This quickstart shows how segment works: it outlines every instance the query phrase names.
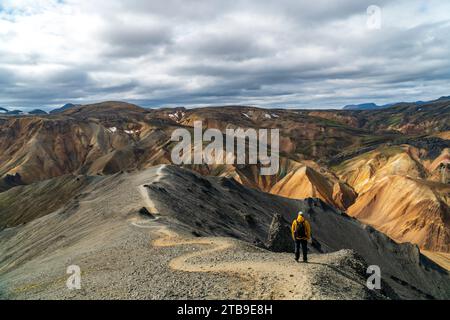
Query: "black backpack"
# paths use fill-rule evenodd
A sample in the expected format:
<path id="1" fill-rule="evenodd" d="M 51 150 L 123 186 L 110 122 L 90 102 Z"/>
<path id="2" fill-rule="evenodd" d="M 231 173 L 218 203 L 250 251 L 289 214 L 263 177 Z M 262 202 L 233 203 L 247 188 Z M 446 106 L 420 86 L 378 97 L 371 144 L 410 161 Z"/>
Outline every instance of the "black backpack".
<path id="1" fill-rule="evenodd" d="M 294 233 L 296 239 L 301 238 L 306 238 L 306 230 L 305 221 L 304 221 L 300 223 L 297 221 L 296 227 Z"/>

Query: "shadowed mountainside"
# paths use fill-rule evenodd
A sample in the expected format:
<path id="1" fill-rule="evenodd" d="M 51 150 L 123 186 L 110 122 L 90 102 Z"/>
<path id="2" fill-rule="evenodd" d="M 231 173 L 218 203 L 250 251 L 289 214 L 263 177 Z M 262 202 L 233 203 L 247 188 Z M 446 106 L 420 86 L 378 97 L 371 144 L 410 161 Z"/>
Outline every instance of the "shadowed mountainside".
<path id="1" fill-rule="evenodd" d="M 192 165 L 187 167 L 205 175 L 232 178 L 246 186 L 294 199 L 317 198 L 370 224 L 399 241 L 411 241 L 426 250 L 448 252 L 449 216 L 448 166 L 450 145 L 448 139 L 449 101 L 437 101 L 420 106 L 404 104 L 380 111 L 323 111 L 268 109 L 240 106 L 189 109 L 144 109 L 128 103 L 108 102 L 83 106 L 72 106 L 55 114 L 11 117 L 0 116 L 0 192 L 13 188 L 1 196 L 5 209 L 13 196 L 15 187 L 66 175 L 108 175 L 125 171 L 143 170 L 158 164 L 170 164 L 170 153 L 175 143 L 169 140 L 174 129 L 187 128 L 191 130 L 195 121 L 202 121 L 205 128 L 217 128 L 223 131 L 228 128 L 280 128 L 281 157 L 279 173 L 273 176 L 259 176 L 259 165 Z M 412 197 L 410 188 L 421 190 Z"/>
<path id="2" fill-rule="evenodd" d="M 318 199 L 292 200 L 264 193 L 244 186 L 229 178 L 204 177 L 194 172 L 171 166 L 159 166 L 145 170 L 96 178 L 87 184 L 67 199 L 66 203 L 55 205 L 53 212 L 41 215 L 38 209 L 34 211 L 35 216 L 27 214 L 27 224 L 0 231 L 0 249 L 5 253 L 0 259 L 0 294 L 13 298 L 58 296 L 63 298 L 68 294 L 58 277 L 66 262 L 77 263 L 86 271 L 83 280 L 90 289 L 76 294 L 86 297 L 112 296 L 126 298 L 127 294 L 116 290 L 114 283 L 122 283 L 122 279 L 142 294 L 165 285 L 157 297 L 170 298 L 166 290 L 170 289 L 171 269 L 185 271 L 178 276 L 176 284 L 185 293 L 193 275 L 212 270 L 211 276 L 204 274 L 198 285 L 202 287 L 225 280 L 209 278 L 229 272 L 235 273 L 252 265 L 256 273 L 247 276 L 259 278 L 262 271 L 272 297 L 283 297 L 277 290 L 287 287 L 283 280 L 285 268 L 297 268 L 306 278 L 292 279 L 287 272 L 286 280 L 295 285 L 309 286 L 317 295 L 303 298 L 331 298 L 339 294 L 341 299 L 366 298 L 448 298 L 450 279 L 448 273 L 420 254 L 418 248 L 409 244 L 397 244 L 383 234 L 339 212 Z M 292 265 L 290 255 L 266 252 L 264 248 L 274 213 L 279 211 L 286 222 L 292 220 L 299 208 L 305 211 L 314 231 L 314 241 L 310 266 Z M 382 292 L 368 292 L 365 286 L 364 273 L 368 263 L 382 267 L 384 284 Z M 220 247 L 202 253 L 190 248 L 188 256 L 162 248 L 183 245 L 188 248 L 202 243 Z M 28 191 L 45 186 L 33 184 L 17 191 L 23 204 L 13 202 L 12 206 L 28 208 L 27 203 L 33 203 L 35 196 Z M 104 277 L 105 260 L 113 268 L 106 281 Z M 147 248 L 149 240 L 137 240 L 138 235 L 158 239 Z M 251 292 L 258 297 L 258 290 L 266 285 L 258 282 L 258 288 Z M 214 255 L 221 250 L 231 250 L 226 254 Z M 168 257 L 172 257 L 166 264 L 160 265 Z M 108 283 L 109 290 L 100 289 Z M 229 237 L 242 242 L 230 242 Z M 77 177 L 67 178 L 75 183 Z M 125 252 L 134 252 L 132 258 Z M 342 284 L 349 289 L 342 291 Z M 221 292 L 215 298 L 224 297 Z"/>

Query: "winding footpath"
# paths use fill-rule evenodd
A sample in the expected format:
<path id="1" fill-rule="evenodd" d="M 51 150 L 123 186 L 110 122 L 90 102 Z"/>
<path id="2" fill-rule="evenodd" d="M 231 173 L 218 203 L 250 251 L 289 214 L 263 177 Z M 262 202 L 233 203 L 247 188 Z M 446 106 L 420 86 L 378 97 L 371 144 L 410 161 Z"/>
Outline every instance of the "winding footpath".
<path id="1" fill-rule="evenodd" d="M 153 234 L 160 236 L 151 242 L 151 247 L 166 248 L 183 246 L 183 252 L 169 261 L 168 267 L 175 271 L 197 273 L 212 273 L 223 274 L 239 279 L 236 292 L 244 292 L 251 299 L 334 299 L 342 297 L 342 288 L 339 284 L 345 282 L 347 296 L 361 300 L 365 284 L 351 275 L 347 275 L 329 265 L 331 256 L 325 254 L 321 255 L 312 255 L 311 264 L 294 263 L 292 255 L 267 252 L 262 255 L 257 251 L 248 250 L 244 244 L 231 238 L 211 237 L 202 237 L 196 238 L 184 237 L 169 228 L 164 224 L 158 221 L 160 215 L 146 188 L 144 185 L 137 187 L 149 212 L 157 218 L 153 219 L 142 219 L 136 218 L 129 223 L 136 228 L 146 229 Z M 163 176 L 161 167 L 151 184 L 158 182 Z"/>
<path id="2" fill-rule="evenodd" d="M 229 238 L 212 237 L 192 238 L 184 238 L 164 225 L 158 222 L 157 219 L 145 220 L 134 220 L 130 222 L 132 226 L 143 229 L 147 229 L 160 235 L 160 237 L 150 243 L 154 247 L 165 248 L 179 246 L 189 246 L 189 252 L 172 259 L 169 264 L 169 268 L 176 271 L 200 273 L 204 272 L 223 273 L 240 278 L 243 291 L 255 293 L 254 298 L 281 299 L 310 299 L 315 298 L 308 272 L 299 272 L 301 268 L 308 268 L 308 266 L 293 263 L 293 259 L 279 259 L 275 261 L 258 261 L 249 255 L 248 260 L 220 261 L 220 256 L 233 257 L 233 250 L 244 250 L 238 247 L 238 242 Z M 157 211 L 144 186 L 140 186 L 139 191 L 147 205 L 152 204 L 148 211 L 156 215 Z M 295 284 L 292 283 L 295 276 Z"/>

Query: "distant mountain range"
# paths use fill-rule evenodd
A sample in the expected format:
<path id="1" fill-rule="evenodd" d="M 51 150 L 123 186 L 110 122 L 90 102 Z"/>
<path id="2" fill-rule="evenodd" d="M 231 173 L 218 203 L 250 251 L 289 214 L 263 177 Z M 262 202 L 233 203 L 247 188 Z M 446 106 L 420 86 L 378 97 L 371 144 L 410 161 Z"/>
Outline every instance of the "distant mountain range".
<path id="1" fill-rule="evenodd" d="M 11 111 L 5 108 L 0 108 L 0 114 L 9 115 L 19 115 L 24 114 L 23 111 L 19 110 L 11 110 Z"/>
<path id="2" fill-rule="evenodd" d="M 50 114 L 55 114 L 63 112 L 69 109 L 78 106 L 71 103 L 67 103 L 69 104 L 66 104 L 60 108 L 55 109 L 51 111 L 50 110 Z"/>
<path id="3" fill-rule="evenodd" d="M 49 114 L 45 111 L 40 109 L 35 109 L 29 112 L 28 113 L 28 114 L 33 115 L 44 115 Z"/>
<path id="4" fill-rule="evenodd" d="M 41 260 L 52 261 L 61 255 L 61 265 L 77 255 L 83 242 L 94 256 L 103 260 L 89 260 L 101 268 L 108 261 L 121 261 L 119 266 L 130 265 L 128 252 L 144 254 L 132 261 L 149 264 L 149 246 L 137 251 L 141 238 L 123 238 L 140 219 L 164 227 L 164 221 L 171 221 L 171 232 L 180 231 L 204 245 L 216 236 L 236 238 L 248 248 L 254 244 L 264 248 L 291 250 L 289 223 L 301 209 L 310 217 L 315 239 L 313 262 L 326 261 L 328 272 L 353 265 L 365 275 L 366 266 L 344 254 L 335 262 L 327 254 L 339 249 L 351 249 L 371 265 L 379 265 L 394 291 L 403 299 L 450 298 L 450 279 L 447 272 L 420 253 L 419 248 L 445 267 L 450 253 L 449 189 L 450 147 L 450 104 L 447 99 L 425 105 L 401 104 L 382 112 L 374 111 L 269 109 L 241 106 L 149 109 L 122 102 L 107 102 L 67 108 L 64 112 L 43 116 L 2 116 L 0 122 L 0 286 L 14 293 L 18 285 L 16 275 L 23 274 L 25 284 L 36 281 L 35 274 L 28 275 L 31 264 L 56 271 L 48 279 L 57 279 L 60 269 L 40 264 Z M 215 129 L 225 134 L 228 128 L 279 128 L 280 148 L 279 171 L 273 176 L 260 176 L 260 164 L 236 165 L 215 164 L 170 166 L 173 147 L 172 135 L 175 129 L 193 128 L 195 121 L 202 121 L 205 129 Z M 260 255 L 254 258 L 264 271 L 280 259 L 282 267 L 276 265 L 277 271 L 287 267 L 287 281 L 291 281 L 291 270 L 286 255 L 275 255 L 266 250 L 262 262 Z M 112 256 L 103 257 L 104 245 L 121 245 L 136 243 L 136 247 L 108 251 Z M 240 268 L 242 261 L 214 261 L 215 266 L 222 265 Z M 170 266 L 173 251 L 164 256 L 161 247 L 157 256 Z M 141 240 L 146 242 L 164 235 L 168 229 L 155 229 L 156 234 Z M 38 294 L 54 294 L 53 287 L 42 286 L 37 289 Z M 124 279 L 138 283 L 146 274 L 139 273 L 139 277 Z M 145 287 L 151 287 L 157 282 L 149 275 Z M 273 213 L 279 213 L 281 218 L 271 223 Z M 247 253 L 235 251 L 238 258 L 247 257 Z M 160 222 L 152 221 L 153 213 L 156 218 L 163 211 Z M 249 262 L 244 264 L 244 272 L 248 271 Z M 364 277 L 359 287 L 366 286 Z M 220 238 L 218 246 L 225 246 Z"/>
<path id="5" fill-rule="evenodd" d="M 35 109 L 31 111 L 27 112 L 25 112 L 21 110 L 9 110 L 5 108 L 1 107 L 0 108 L 0 114 L 7 115 L 15 116 L 22 115 L 46 115 L 49 114 L 45 111 L 40 109 Z"/>
<path id="6" fill-rule="evenodd" d="M 347 105 L 342 109 L 347 110 L 377 110 L 390 108 L 401 104 L 409 104 L 422 105 L 446 100 L 450 100 L 450 96 L 444 96 L 436 100 L 427 101 L 405 102 L 401 102 L 393 103 L 382 105 L 378 105 L 374 103 L 367 103 L 359 104 Z"/>
<path id="7" fill-rule="evenodd" d="M 374 103 L 364 103 L 362 104 L 351 105 L 347 105 L 342 109 L 347 110 L 372 110 L 388 108 L 393 105 L 390 105 L 392 104 L 380 106 Z"/>
<path id="8" fill-rule="evenodd" d="M 41 109 L 35 109 L 31 111 L 27 112 L 20 110 L 16 109 L 14 110 L 10 110 L 4 107 L 0 107 L 0 115 L 9 115 L 13 116 L 24 115 L 41 115 L 56 114 L 61 113 L 70 109 L 79 105 L 77 105 L 70 103 L 68 103 L 63 106 L 62 107 L 51 110 L 49 113 Z"/>
<path id="9" fill-rule="evenodd" d="M 449 100 L 450 102 L 450 96 L 443 96 L 438 99 L 429 101 L 403 102 L 399 102 L 386 104 L 382 105 L 378 105 L 375 103 L 371 102 L 359 104 L 353 104 L 344 106 L 342 110 L 379 110 L 386 109 L 401 105 L 422 105 Z M 79 104 L 67 103 L 61 107 L 54 109 L 49 112 L 47 112 L 41 109 L 35 109 L 31 111 L 27 112 L 22 111 L 17 109 L 13 110 L 9 110 L 3 107 L 0 107 L 0 115 L 30 115 L 38 115 L 57 114 L 62 113 L 66 111 L 75 107 L 79 107 Z"/>

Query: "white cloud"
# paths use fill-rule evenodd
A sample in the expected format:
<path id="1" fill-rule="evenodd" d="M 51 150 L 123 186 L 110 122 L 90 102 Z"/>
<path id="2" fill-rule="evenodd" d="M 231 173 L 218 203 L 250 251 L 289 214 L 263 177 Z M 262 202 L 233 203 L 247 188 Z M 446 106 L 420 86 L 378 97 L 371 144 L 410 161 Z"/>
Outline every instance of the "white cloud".
<path id="1" fill-rule="evenodd" d="M 31 107 L 59 104 L 71 101 L 79 103 L 113 99 L 134 101 L 146 105 L 186 105 L 238 103 L 311 107 L 327 107 L 369 101 L 381 103 L 402 100 L 429 99 L 448 94 L 450 39 L 449 2 L 435 0 L 429 1 L 377 1 L 382 10 L 382 30 L 366 29 L 366 9 L 373 1 L 345 0 L 337 2 L 296 0 L 274 1 L 194 1 L 86 0 L 3 0 L 0 5 L 0 106 Z"/>

